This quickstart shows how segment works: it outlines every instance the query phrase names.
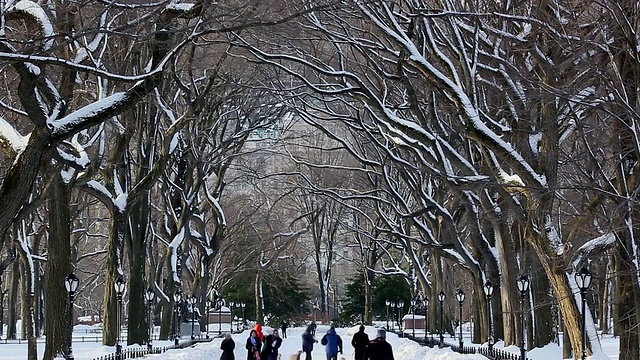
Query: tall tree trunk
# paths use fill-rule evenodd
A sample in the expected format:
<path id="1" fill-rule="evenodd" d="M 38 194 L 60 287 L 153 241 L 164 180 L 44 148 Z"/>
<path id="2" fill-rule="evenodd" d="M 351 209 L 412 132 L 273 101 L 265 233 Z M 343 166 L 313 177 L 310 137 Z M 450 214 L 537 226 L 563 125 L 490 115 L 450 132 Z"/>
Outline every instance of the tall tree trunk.
<path id="1" fill-rule="evenodd" d="M 116 345 L 122 322 L 125 317 L 124 309 L 121 309 L 122 313 L 122 317 L 119 324 L 117 319 L 119 306 L 116 292 L 114 287 L 115 281 L 119 276 L 124 276 L 121 272 L 122 248 L 123 240 L 127 224 L 127 216 L 116 209 L 112 209 L 106 262 L 105 291 L 103 301 L 103 312 L 104 316 L 103 329 L 103 345 L 110 346 Z"/>
<path id="2" fill-rule="evenodd" d="M 146 239 L 148 227 L 149 213 L 149 201 L 148 196 L 142 196 L 131 209 L 129 213 L 129 227 L 130 231 L 125 235 L 128 253 L 130 279 L 128 280 L 129 285 L 128 298 L 127 344 L 145 344 L 148 340 L 148 326 L 146 318 L 148 313 L 144 296 L 146 289 L 149 285 L 145 283 L 146 246 Z"/>
<path id="3" fill-rule="evenodd" d="M 72 271 L 69 263 L 71 234 L 70 233 L 70 213 L 69 209 L 70 197 L 70 189 L 58 175 L 51 187 L 51 195 L 48 200 L 49 206 L 49 237 L 47 245 L 48 257 L 45 274 L 45 306 L 46 310 L 45 319 L 47 333 L 44 360 L 50 360 L 67 353 L 69 330 L 68 315 L 68 297 L 64 283 L 66 276 Z"/>
<path id="4" fill-rule="evenodd" d="M 19 261 L 14 261 L 12 265 L 9 288 L 8 291 L 8 316 L 7 339 L 17 339 L 17 307 L 19 288 Z"/>
<path id="5" fill-rule="evenodd" d="M 511 345 L 518 345 L 518 339 L 519 319 L 517 315 L 519 314 L 518 297 L 518 292 L 516 288 L 517 270 L 515 267 L 515 261 L 501 261 L 500 266 L 501 282 L 500 280 L 499 296 L 494 296 L 500 299 L 500 306 L 502 310 L 502 325 L 503 339 L 506 346 Z M 515 259 L 516 256 L 514 247 L 509 235 L 506 225 L 501 221 L 494 221 L 493 224 L 495 240 L 500 259 Z M 496 329 L 500 323 L 497 322 Z"/>
<path id="6" fill-rule="evenodd" d="M 632 360 L 637 359 L 640 347 L 638 342 L 639 338 L 638 324 L 636 320 L 636 314 L 635 299 L 638 293 L 636 290 L 637 278 L 632 261 L 629 257 L 627 246 L 631 240 L 629 239 L 623 242 L 621 241 L 616 242 L 616 272 L 618 296 L 617 311 L 618 333 L 620 337 L 620 347 L 619 360 Z"/>
<path id="7" fill-rule="evenodd" d="M 550 284 L 545 274 L 541 271 L 537 271 L 531 280 L 531 286 L 535 310 L 531 313 L 533 317 L 533 325 L 527 327 L 531 334 L 528 338 L 530 348 L 542 347 L 554 341 L 554 329 L 553 300 L 550 291 Z M 539 268 L 536 256 L 530 256 L 534 268 Z"/>
<path id="8" fill-rule="evenodd" d="M 255 304 L 256 310 L 255 308 L 256 314 L 256 322 L 263 325 L 263 315 L 264 317 L 263 308 L 263 304 L 262 281 L 262 273 L 259 267 L 257 272 L 256 272 L 254 284 Z"/>
<path id="9" fill-rule="evenodd" d="M 35 317 L 34 307 L 35 295 L 33 287 L 34 268 L 29 264 L 33 264 L 31 254 L 23 250 L 20 250 L 21 265 L 22 283 L 21 289 L 22 289 L 21 295 L 22 299 L 21 303 L 22 327 L 22 334 L 21 338 L 27 340 L 27 360 L 37 360 L 37 345 L 35 333 Z M 25 239 L 21 239 L 18 241 L 28 241 Z"/>

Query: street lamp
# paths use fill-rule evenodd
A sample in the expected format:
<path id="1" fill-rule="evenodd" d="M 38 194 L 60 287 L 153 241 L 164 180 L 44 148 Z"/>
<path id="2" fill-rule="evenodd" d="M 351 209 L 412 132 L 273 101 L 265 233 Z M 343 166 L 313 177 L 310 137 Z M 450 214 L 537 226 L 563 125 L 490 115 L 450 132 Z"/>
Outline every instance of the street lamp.
<path id="1" fill-rule="evenodd" d="M 149 325 L 148 330 L 149 330 L 147 346 L 149 354 L 150 352 L 151 354 L 152 346 L 153 324 L 152 313 L 152 308 L 153 302 L 155 295 L 152 288 L 150 287 L 145 294 L 145 298 L 147 302 L 148 306 L 148 317 Z"/>
<path id="2" fill-rule="evenodd" d="M 440 330 L 439 328 L 440 333 L 440 337 L 439 348 L 441 348 L 444 346 L 443 325 L 443 306 L 446 296 L 445 294 L 442 290 L 438 295 L 437 297 L 440 304 L 440 320 L 439 324 Z"/>
<path id="3" fill-rule="evenodd" d="M 195 310 L 197 299 L 195 295 L 192 295 L 187 301 L 190 306 L 191 311 L 192 315 L 191 324 L 191 340 L 194 340 L 195 338 L 194 332 L 195 318 L 196 311 Z"/>
<path id="4" fill-rule="evenodd" d="M 529 289 L 530 282 L 527 275 L 522 275 L 517 281 L 517 286 L 521 296 L 520 302 L 521 308 L 521 338 L 522 336 L 520 349 L 521 351 L 521 359 L 526 360 L 526 343 L 525 339 L 526 335 L 526 331 L 525 327 L 526 325 L 525 314 L 525 310 L 524 306 L 527 293 Z"/>
<path id="5" fill-rule="evenodd" d="M 389 330 L 389 306 L 391 302 L 387 299 L 385 302 L 386 308 L 386 329 Z"/>
<path id="6" fill-rule="evenodd" d="M 462 326 L 463 322 L 462 315 L 462 311 L 463 303 L 465 299 L 465 294 L 462 289 L 459 289 L 456 294 L 456 298 L 459 304 L 460 313 L 459 320 L 459 350 L 461 354 L 463 351 L 463 347 L 464 343 L 462 335 Z"/>
<path id="7" fill-rule="evenodd" d="M 180 325 L 179 310 L 182 299 L 182 294 L 180 290 L 176 290 L 174 294 L 175 317 L 174 326 L 174 343 L 175 347 L 178 347 L 179 343 L 180 333 Z"/>
<path id="8" fill-rule="evenodd" d="M 205 304 L 206 308 L 205 319 L 205 325 L 206 337 L 208 340 L 209 336 L 208 325 L 209 314 L 212 303 L 212 301 L 208 298 L 207 297 Z"/>
<path id="9" fill-rule="evenodd" d="M 410 300 L 412 316 L 412 336 L 415 340 L 415 313 L 416 299 L 414 298 Z"/>
<path id="10" fill-rule="evenodd" d="M 115 280 L 114 286 L 116 293 L 118 302 L 117 317 L 117 332 L 116 355 L 116 360 L 121 360 L 122 358 L 121 332 L 121 328 L 122 306 L 123 295 L 125 287 L 125 280 L 120 276 Z"/>
<path id="11" fill-rule="evenodd" d="M 73 321 L 73 304 L 79 281 L 76 275 L 72 271 L 65 279 L 65 286 L 69 296 L 69 328 L 68 351 L 66 359 L 70 360 L 74 359 L 72 348 Z"/>
<path id="12" fill-rule="evenodd" d="M 396 311 L 395 310 L 396 306 L 396 302 L 392 301 L 390 304 L 392 312 L 391 323 L 392 331 L 395 331 L 395 322 L 394 320 Z"/>
<path id="13" fill-rule="evenodd" d="M 424 298 L 423 300 L 424 316 L 425 316 L 424 323 L 424 341 L 426 344 L 427 340 L 427 338 L 428 326 L 427 328 L 428 322 L 428 314 L 429 300 L 428 298 Z"/>
<path id="14" fill-rule="evenodd" d="M 484 285 L 484 292 L 486 296 L 487 300 L 488 322 L 488 343 L 489 351 L 492 351 L 493 347 L 492 324 L 491 298 L 494 289 L 492 284 L 489 280 Z"/>
<path id="15" fill-rule="evenodd" d="M 220 335 L 222 334 L 221 329 L 221 316 L 222 306 L 226 303 L 221 295 L 219 296 L 218 297 L 217 302 L 219 313 L 218 319 L 219 323 L 219 330 L 218 334 Z"/>
<path id="16" fill-rule="evenodd" d="M 229 305 L 230 317 L 230 331 L 233 332 L 233 321 L 234 323 L 233 310 L 235 304 L 236 306 L 236 303 L 232 301 L 230 301 L 228 305 Z"/>
<path id="17" fill-rule="evenodd" d="M 246 303 L 242 302 L 241 301 L 240 306 L 242 310 L 243 327 L 243 331 L 246 325 L 245 312 Z"/>
<path id="18" fill-rule="evenodd" d="M 587 268 L 583 267 L 575 276 L 575 278 L 577 285 L 580 290 L 582 306 L 582 355 L 581 359 L 586 360 L 587 357 L 586 352 L 586 293 L 591 283 L 592 277 L 591 273 Z"/>
<path id="19" fill-rule="evenodd" d="M 400 335 L 400 337 L 403 337 L 403 329 L 404 331 L 401 321 L 401 312 L 403 311 L 404 303 L 403 301 L 399 301 L 397 304 L 398 310 L 398 315 L 397 319 Z"/>

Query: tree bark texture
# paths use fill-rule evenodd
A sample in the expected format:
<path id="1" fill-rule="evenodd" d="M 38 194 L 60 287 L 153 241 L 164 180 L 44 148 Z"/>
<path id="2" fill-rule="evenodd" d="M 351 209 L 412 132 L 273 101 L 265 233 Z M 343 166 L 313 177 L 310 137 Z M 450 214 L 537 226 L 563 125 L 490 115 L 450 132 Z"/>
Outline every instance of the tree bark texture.
<path id="1" fill-rule="evenodd" d="M 127 224 L 127 217 L 116 209 L 112 209 L 109 233 L 106 263 L 105 290 L 103 301 L 103 311 L 104 315 L 103 330 L 103 345 L 112 346 L 116 345 L 122 322 L 125 317 L 124 309 L 121 309 L 122 313 L 122 317 L 119 324 L 117 318 L 119 305 L 114 286 L 116 278 L 121 275 L 121 265 L 123 240 Z"/>
<path id="2" fill-rule="evenodd" d="M 44 360 L 50 360 L 67 353 L 69 330 L 68 318 L 69 314 L 68 305 L 68 296 L 64 283 L 66 276 L 72 271 L 69 263 L 71 234 L 70 233 L 70 212 L 69 208 L 70 196 L 70 190 L 58 175 L 51 187 L 51 195 L 48 200 L 49 210 L 49 237 L 47 246 L 48 258 L 45 274 L 45 307 L 46 311 L 45 318 L 47 333 Z"/>

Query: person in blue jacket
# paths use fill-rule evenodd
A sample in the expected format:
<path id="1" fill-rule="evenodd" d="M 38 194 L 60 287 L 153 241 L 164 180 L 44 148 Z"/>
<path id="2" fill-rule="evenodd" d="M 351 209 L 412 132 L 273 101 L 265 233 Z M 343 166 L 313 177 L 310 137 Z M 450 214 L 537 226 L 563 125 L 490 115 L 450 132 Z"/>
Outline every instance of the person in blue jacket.
<path id="1" fill-rule="evenodd" d="M 340 336 L 336 332 L 334 326 L 331 326 L 330 328 L 321 340 L 321 344 L 325 346 L 326 358 L 328 360 L 337 360 L 338 353 L 342 354 L 342 340 Z"/>
<path id="2" fill-rule="evenodd" d="M 309 325 L 306 330 L 302 335 L 302 350 L 306 355 L 306 360 L 310 360 L 312 359 L 311 354 L 313 350 L 313 344 L 318 342 L 316 341 L 312 334 L 313 330 L 313 329 L 312 325 Z"/>

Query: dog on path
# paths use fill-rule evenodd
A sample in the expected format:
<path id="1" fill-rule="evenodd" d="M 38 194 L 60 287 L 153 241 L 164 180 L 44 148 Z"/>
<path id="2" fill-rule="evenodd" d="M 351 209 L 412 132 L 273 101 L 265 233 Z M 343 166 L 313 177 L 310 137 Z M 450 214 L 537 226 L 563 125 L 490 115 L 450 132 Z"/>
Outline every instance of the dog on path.
<path id="1" fill-rule="evenodd" d="M 301 350 L 296 353 L 298 354 L 294 354 L 290 355 L 290 360 L 300 360 L 301 358 L 301 354 L 303 353 Z"/>

